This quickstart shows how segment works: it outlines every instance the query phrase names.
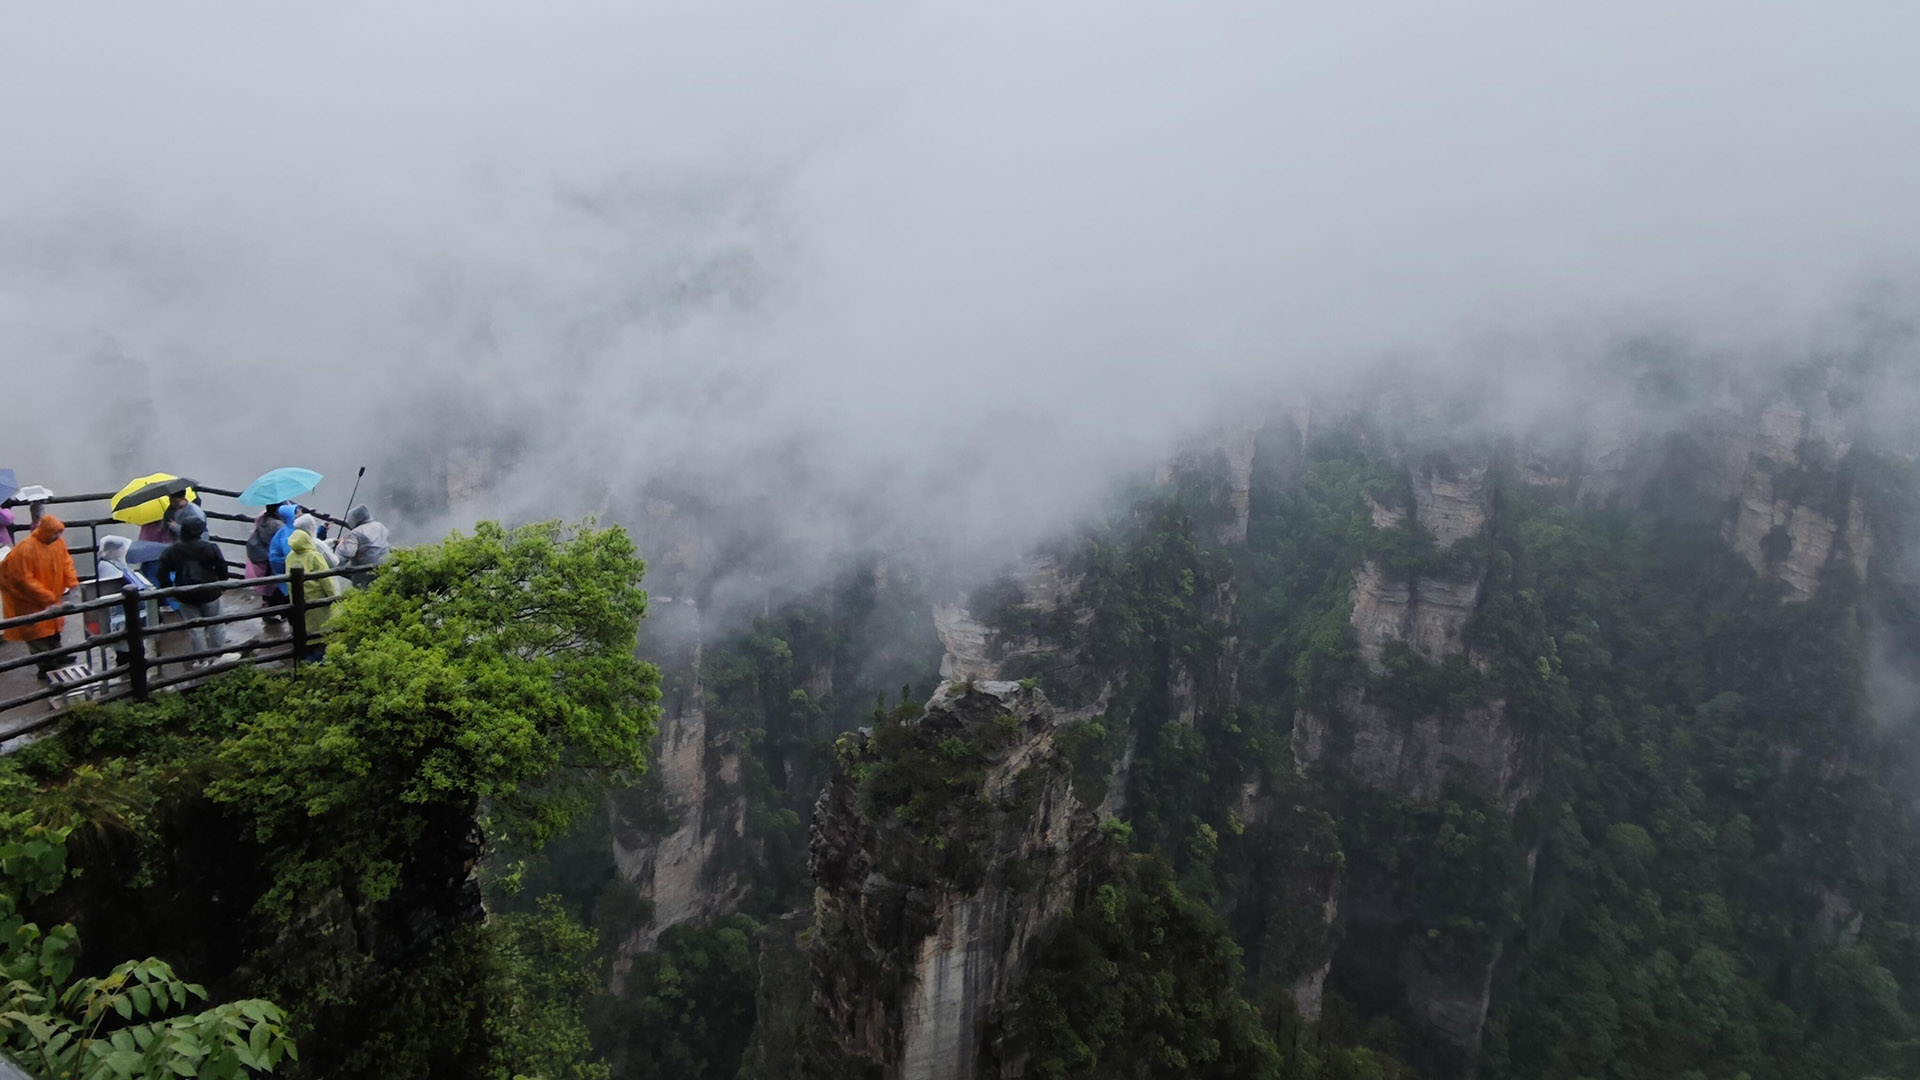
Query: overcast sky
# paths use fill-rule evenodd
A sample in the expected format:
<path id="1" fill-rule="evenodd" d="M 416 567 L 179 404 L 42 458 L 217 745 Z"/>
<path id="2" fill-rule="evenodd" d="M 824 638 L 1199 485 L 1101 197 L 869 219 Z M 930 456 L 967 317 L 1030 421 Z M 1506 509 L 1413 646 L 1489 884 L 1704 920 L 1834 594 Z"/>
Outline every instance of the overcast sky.
<path id="1" fill-rule="evenodd" d="M 1733 350 L 1802 337 L 1871 279 L 1907 280 L 1920 247 L 1920 8 L 1910 3 L 1715 2 L 1367 4 L 464 3 L 16 5 L 0 25 L 0 463 L 68 488 L 101 484 L 103 421 L 72 427 L 93 391 L 61 378 L 107 352 L 143 363 L 160 417 L 140 453 L 150 467 L 242 482 L 269 465 L 306 464 L 341 477 L 444 424 L 530 428 L 527 489 L 554 513 L 590 510 L 600 473 L 623 485 L 672 469 L 752 490 L 819 486 L 822 505 L 863 490 L 942 527 L 992 512 L 1026 522 L 1075 511 L 1112 470 L 1160 455 L 1169 439 L 1220 409 L 1398 354 L 1431 379 L 1465 378 L 1490 339 L 1536 374 L 1619 333 L 1660 326 Z"/>

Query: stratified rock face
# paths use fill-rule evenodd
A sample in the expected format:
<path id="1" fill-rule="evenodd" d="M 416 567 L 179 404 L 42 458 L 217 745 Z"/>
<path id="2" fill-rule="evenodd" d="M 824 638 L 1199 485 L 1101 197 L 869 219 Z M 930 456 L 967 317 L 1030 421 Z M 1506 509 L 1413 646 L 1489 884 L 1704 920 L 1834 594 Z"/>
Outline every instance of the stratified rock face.
<path id="1" fill-rule="evenodd" d="M 952 681 L 992 680 L 998 673 L 1003 658 L 996 655 L 993 646 L 994 633 L 991 628 L 975 619 L 969 610 L 961 604 L 934 604 L 933 619 L 937 634 L 946 650 L 939 671 L 943 680 Z"/>
<path id="2" fill-rule="evenodd" d="M 1291 746 L 1300 773 L 1394 800 L 1437 801 L 1449 783 L 1463 783 L 1494 798 L 1511 813 L 1540 786 L 1542 766 L 1530 742 L 1510 720 L 1504 699 L 1441 714 L 1408 717 L 1369 700 L 1364 684 L 1341 691 L 1330 710 L 1302 709 L 1295 717 Z M 1480 602 L 1485 564 L 1458 547 L 1484 534 L 1489 520 L 1488 460 L 1483 454 L 1433 454 L 1410 468 L 1404 507 L 1372 504 L 1372 524 L 1379 529 L 1413 529 L 1430 537 L 1447 570 L 1395 576 L 1380 559 L 1366 558 L 1355 571 L 1350 620 L 1361 657 L 1373 674 L 1385 672 L 1384 657 L 1391 646 L 1404 646 L 1426 662 L 1439 663 L 1468 654 L 1465 631 Z M 1494 956 L 1481 966 L 1435 970 L 1418 947 L 1410 947 L 1372 962 L 1386 963 L 1411 1013 L 1449 1041 L 1469 1049 L 1477 1045 L 1489 1007 Z M 1338 872 L 1313 871 L 1329 880 L 1295 874 L 1290 890 L 1325 895 L 1325 921 L 1330 935 L 1343 893 L 1352 892 L 1347 935 L 1387 934 L 1403 917 L 1386 881 L 1346 882 Z M 1302 1016 L 1318 1017 L 1331 958 L 1288 987 Z"/>
<path id="3" fill-rule="evenodd" d="M 1039 942 L 1069 910 L 1097 849 L 1097 815 L 1074 795 L 1068 768 L 1053 753 L 1054 711 L 1041 692 L 1005 682 L 977 682 L 968 687 L 944 684 L 914 728 L 914 739 L 990 741 L 981 787 L 935 822 L 911 822 L 868 804 L 856 779 L 844 771 L 835 777 L 815 811 L 811 866 L 817 886 L 810 951 L 814 1000 L 839 1050 L 876 1065 L 885 1077 L 907 1080 L 958 1080 L 980 1076 L 1018 1075 L 1017 1063 L 999 1061 L 992 1033 L 1003 1030 L 1012 993 Z M 850 736 L 855 759 L 870 754 L 864 736 Z"/>
<path id="4" fill-rule="evenodd" d="M 658 785 L 659 810 L 670 824 L 665 834 L 628 827 L 616 819 L 613 837 L 615 863 L 640 896 L 652 904 L 652 917 L 620 946 L 622 960 L 652 948 L 663 930 L 682 921 L 707 919 L 733 909 L 745 894 L 747 884 L 740 873 L 722 868 L 724 847 L 744 842 L 746 801 L 740 790 L 739 759 L 734 747 L 713 738 L 707 722 L 699 673 L 701 655 L 699 611 L 689 599 L 678 603 L 656 599 L 648 619 L 649 654 L 655 656 L 664 674 L 663 714 L 653 752 L 652 776 Z"/>
<path id="5" fill-rule="evenodd" d="M 1376 560 L 1368 559 L 1355 571 L 1350 622 L 1354 628 L 1362 657 L 1377 671 L 1386 645 L 1396 642 L 1405 643 L 1424 658 L 1435 662 L 1465 652 L 1464 629 L 1478 605 L 1480 586 L 1478 579 L 1458 580 L 1422 576 L 1409 581 L 1394 579 Z"/>
<path id="6" fill-rule="evenodd" d="M 1464 629 L 1476 609 L 1481 591 L 1480 569 L 1477 565 L 1458 575 L 1414 575 L 1410 579 L 1391 575 L 1379 560 L 1368 558 L 1355 571 L 1351 618 L 1363 659 L 1377 671 L 1387 644 L 1403 642 L 1424 658 L 1435 662 L 1465 652 Z M 1443 552 L 1485 530 L 1488 515 L 1487 464 L 1483 458 L 1464 465 L 1436 456 L 1414 470 L 1411 479 L 1412 516 L 1406 510 L 1371 503 L 1373 523 L 1378 528 L 1416 527 L 1431 535 L 1435 548 Z"/>
<path id="7" fill-rule="evenodd" d="M 1228 502 L 1232 517 L 1222 526 L 1219 539 L 1224 543 L 1238 545 L 1246 543 L 1250 518 L 1251 480 L 1255 448 L 1260 425 L 1253 422 L 1242 422 L 1221 433 L 1220 451 L 1226 463 L 1228 472 Z"/>
<path id="8" fill-rule="evenodd" d="M 1307 710 L 1296 716 L 1293 745 L 1296 762 L 1305 774 L 1320 774 L 1331 768 L 1365 787 L 1425 801 L 1437 800 L 1448 779 L 1461 779 L 1498 798 L 1511 811 L 1538 788 L 1537 764 L 1520 732 L 1508 723 L 1506 702 L 1499 700 L 1464 710 L 1457 717 L 1429 716 L 1407 721 L 1392 717 L 1386 710 L 1367 702 L 1357 687 L 1343 694 L 1336 721 Z"/>
<path id="9" fill-rule="evenodd" d="M 1479 535 L 1488 521 L 1487 462 L 1484 458 L 1458 463 L 1448 456 L 1431 458 L 1413 471 L 1411 486 L 1413 495 L 1415 521 L 1433 536 L 1436 547 L 1445 550 L 1461 540 Z"/>
<path id="10" fill-rule="evenodd" d="M 1806 601 L 1817 591 L 1820 576 L 1837 558 L 1864 580 L 1871 544 L 1862 501 L 1839 489 L 1830 473 L 1852 444 L 1822 395 L 1814 408 L 1777 402 L 1764 409 L 1748 432 L 1725 441 L 1730 462 L 1727 476 L 1737 502 L 1726 532 L 1729 542 L 1758 573 L 1783 581 L 1792 600 Z"/>
<path id="11" fill-rule="evenodd" d="M 934 604 L 932 621 L 945 650 L 940 669 L 941 678 L 954 682 L 999 680 L 1021 667 L 1023 663 L 1053 655 L 1064 644 L 1035 635 L 1006 635 L 998 632 L 980 620 L 995 615 L 992 611 L 973 612 L 964 603 Z M 999 602 L 1020 608 L 1031 615 L 1044 616 L 1069 609 L 1077 602 L 1079 581 L 1050 556 L 1036 553 L 1021 560 L 1000 581 L 1008 594 L 997 597 Z"/>
<path id="12" fill-rule="evenodd" d="M 1864 578 L 1872 544 L 1863 507 L 1836 469 L 1853 447 L 1857 418 L 1835 407 L 1829 388 L 1816 388 L 1761 404 L 1746 400 L 1729 385 L 1699 399 L 1676 429 L 1637 426 L 1630 409 L 1597 410 L 1575 448 L 1551 453 L 1536 445 L 1521 451 L 1518 476 L 1534 486 L 1571 489 L 1578 504 L 1590 506 L 1638 502 L 1663 473 L 1677 476 L 1710 514 L 1726 507 L 1725 538 L 1759 575 L 1783 581 L 1790 601 L 1810 600 L 1826 568 L 1842 563 Z"/>

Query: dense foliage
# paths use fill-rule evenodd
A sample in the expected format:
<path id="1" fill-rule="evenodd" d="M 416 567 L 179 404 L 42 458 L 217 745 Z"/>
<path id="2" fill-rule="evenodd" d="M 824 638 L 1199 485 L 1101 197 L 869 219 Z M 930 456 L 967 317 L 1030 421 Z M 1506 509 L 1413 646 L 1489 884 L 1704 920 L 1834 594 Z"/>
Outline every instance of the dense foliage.
<path id="1" fill-rule="evenodd" d="M 1022 983 L 1022 1006 L 1032 1027 L 1031 1070 L 1048 1080 L 1076 1077 L 1148 1077 L 1243 1078 L 1276 1076 L 1280 1060 L 1254 1009 L 1240 996 L 1238 954 L 1211 909 L 1183 894 L 1163 860 L 1145 855 L 1125 857 L 1120 867 L 1049 941 L 1036 959 L 1034 975 Z"/>
<path id="2" fill-rule="evenodd" d="M 1443 549 L 1415 523 L 1382 524 L 1377 506 L 1408 506 L 1408 468 L 1449 468 L 1444 457 L 1389 452 L 1378 433 L 1350 426 L 1264 448 L 1246 548 L 1228 557 L 1207 514 L 1219 486 L 1203 464 L 1074 555 L 1091 610 L 1084 633 L 1059 639 L 1080 667 L 1108 681 L 1110 708 L 1063 739 L 1079 784 L 1094 785 L 1132 738 L 1130 809 L 1142 842 L 1175 865 L 1184 890 L 1221 910 L 1246 956 L 1245 993 L 1262 1005 L 1289 1068 L 1299 1075 L 1397 1075 L 1404 1055 L 1435 1076 L 1453 1075 L 1477 1059 L 1483 1075 L 1526 1077 L 1915 1076 L 1920 848 L 1895 791 L 1911 784 L 1910 731 L 1873 722 L 1865 693 L 1868 633 L 1913 635 L 1915 605 L 1888 579 L 1867 594 L 1843 567 L 1830 571 L 1812 602 L 1792 602 L 1728 548 L 1718 510 L 1691 493 L 1684 453 L 1638 510 L 1573 509 L 1493 466 L 1489 532 Z M 1496 707 L 1539 743 L 1543 789 L 1514 810 L 1463 780 L 1429 801 L 1352 785 L 1335 773 L 1305 784 L 1283 748 L 1301 709 L 1339 715 L 1357 695 L 1396 725 Z M 1364 558 L 1393 576 L 1478 581 L 1482 600 L 1465 633 L 1480 661 L 1433 663 L 1390 645 L 1377 672 L 1362 666 L 1348 622 L 1352 574 Z M 1497 971 L 1485 1041 L 1477 1050 L 1427 1028 L 1402 997 L 1409 967 L 1464 986 Z M 1868 482 L 1893 523 L 1913 479 L 1872 474 L 1881 464 L 1859 454 L 1822 475 L 1793 475 L 1795 495 L 1834 510 Z M 1285 987 L 1336 944 L 1323 1023 L 1298 1028 Z M 1209 692 L 1216 638 L 1237 629 L 1236 700 Z M 1368 906 L 1324 928 L 1315 883 L 1337 880 Z M 1271 800 L 1267 821 L 1247 823 L 1240 782 Z M 1037 621 L 1016 611 L 999 621 L 1004 633 L 1030 633 Z"/>
<path id="3" fill-rule="evenodd" d="M 1901 776 L 1867 710 L 1859 582 L 1833 571 L 1810 603 L 1782 603 L 1778 584 L 1756 580 L 1710 528 L 1612 515 L 1574 515 L 1515 497 L 1505 517 L 1483 629 L 1510 656 L 1536 664 L 1527 704 L 1550 737 L 1554 765 L 1537 827 L 1540 855 L 1534 902 L 1491 1027 L 1490 1072 L 1500 1076 L 1862 1077 L 1920 1075 L 1920 935 L 1920 845 L 1888 785 Z"/>
<path id="4" fill-rule="evenodd" d="M 396 552 L 379 577 L 339 605 L 326 661 L 285 672 L 243 671 L 191 694 L 85 711 L 49 739 L 4 761 L 10 813 L 68 833 L 80 874 L 38 906 L 75 917 L 88 944 L 79 968 L 105 971 L 105 957 L 151 948 L 220 991 L 261 990 L 281 1004 L 305 1052 L 295 1071 L 336 1076 L 604 1077 L 589 1051 L 581 999 L 605 978 L 596 938 L 553 904 L 491 916 L 482 908 L 473 870 L 491 852 L 506 869 L 497 887 L 512 890 L 517 857 L 558 835 L 642 767 L 656 712 L 657 674 L 633 655 L 646 600 L 638 586 L 644 567 L 621 530 L 569 529 L 551 523 L 508 530 L 489 524 L 438 544 Z"/>
<path id="5" fill-rule="evenodd" d="M 752 940 L 759 927 L 747 916 L 735 914 L 706 926 L 681 924 L 664 930 L 654 950 L 637 957 L 626 974 L 623 992 L 595 1001 L 593 1008 L 599 1029 L 609 1033 L 607 1057 L 616 1074 L 650 1080 L 734 1080 L 756 1027 L 755 997 L 759 972 Z"/>

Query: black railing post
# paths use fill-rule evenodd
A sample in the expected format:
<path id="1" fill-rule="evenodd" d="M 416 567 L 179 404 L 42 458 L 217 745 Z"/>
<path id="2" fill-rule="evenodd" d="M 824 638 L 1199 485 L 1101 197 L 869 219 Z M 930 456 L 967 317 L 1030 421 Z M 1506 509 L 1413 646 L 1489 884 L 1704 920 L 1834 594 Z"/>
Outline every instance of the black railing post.
<path id="1" fill-rule="evenodd" d="M 308 645 L 308 635 L 304 616 L 307 602 L 304 592 L 304 570 L 299 567 L 292 567 L 289 572 L 292 579 L 288 582 L 290 609 L 289 624 L 294 650 L 294 657 L 296 664 L 306 660 Z"/>
<path id="2" fill-rule="evenodd" d="M 142 602 L 138 588 L 129 583 L 122 590 L 122 607 L 124 618 L 124 637 L 129 653 L 129 674 L 132 694 L 135 700 L 145 702 L 148 698 L 148 676 L 144 629 L 141 619 Z"/>

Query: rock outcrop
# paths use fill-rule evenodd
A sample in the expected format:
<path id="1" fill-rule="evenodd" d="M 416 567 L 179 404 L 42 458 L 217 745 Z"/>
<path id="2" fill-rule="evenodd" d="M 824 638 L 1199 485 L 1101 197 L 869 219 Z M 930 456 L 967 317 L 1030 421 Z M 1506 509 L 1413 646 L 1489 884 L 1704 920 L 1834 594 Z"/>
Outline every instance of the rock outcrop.
<path id="1" fill-rule="evenodd" d="M 1005 1012 L 1038 944 L 1071 906 L 1098 846 L 1097 814 L 1074 795 L 1069 770 L 1051 747 L 1058 719 L 1042 692 L 1002 681 L 944 685 L 903 737 L 910 747 L 969 745 L 980 754 L 979 786 L 926 821 L 899 807 L 878 805 L 858 776 L 911 766 L 904 755 L 886 758 L 870 733 L 847 736 L 841 750 L 852 767 L 837 774 L 816 809 L 811 855 L 817 889 L 809 948 L 812 993 L 819 1017 L 840 1052 L 867 1063 L 885 1077 L 940 1080 L 1019 1074 L 996 1035 L 1017 1021 Z"/>
<path id="2" fill-rule="evenodd" d="M 1459 779 L 1496 798 L 1511 812 L 1538 788 L 1538 766 L 1528 741 L 1509 723 L 1503 699 L 1464 709 L 1459 716 L 1430 715 L 1408 721 L 1366 701 L 1358 688 L 1343 693 L 1336 720 L 1305 710 L 1297 716 L 1292 747 L 1302 772 L 1315 775 L 1337 768 L 1342 776 L 1369 789 L 1426 801 L 1437 800 L 1448 780 Z"/>
<path id="3" fill-rule="evenodd" d="M 1430 662 L 1465 653 L 1464 630 L 1479 601 L 1482 567 L 1475 561 L 1447 573 L 1395 573 L 1378 557 L 1367 557 L 1355 571 L 1351 618 L 1363 660 L 1378 671 L 1384 650 L 1390 643 L 1403 643 Z M 1444 455 L 1433 455 L 1413 472 L 1409 485 L 1411 508 L 1393 507 L 1371 502 L 1373 524 L 1380 529 L 1421 529 L 1437 551 L 1442 553 L 1483 532 L 1488 519 L 1487 461 L 1483 458 L 1463 465 Z"/>
<path id="4" fill-rule="evenodd" d="M 946 650 L 939 672 L 948 681 L 993 680 L 1025 677 L 1074 644 L 1047 630 L 1069 629 L 1084 622 L 1084 613 L 1077 611 L 1079 581 L 1053 555 L 1033 554 L 1023 559 L 995 581 L 962 602 L 933 605 L 933 626 Z"/>
<path id="5" fill-rule="evenodd" d="M 1204 435 L 1191 440 L 1156 471 L 1156 482 L 1165 486 L 1181 475 L 1204 477 L 1216 485 L 1212 500 L 1222 508 L 1224 516 L 1217 526 L 1216 537 L 1221 543 L 1232 545 L 1245 544 L 1248 534 L 1252 493 L 1252 476 L 1257 445 L 1264 423 L 1261 417 L 1243 415 L 1235 419 L 1218 423 Z"/>
<path id="6" fill-rule="evenodd" d="M 1330 709 L 1300 709 L 1295 716 L 1291 748 L 1300 773 L 1350 793 L 1342 811 L 1363 814 L 1382 799 L 1433 803 L 1450 784 L 1460 784 L 1491 797 L 1511 815 L 1539 786 L 1543 766 L 1531 741 L 1511 722 L 1505 701 L 1494 697 L 1473 706 L 1410 716 L 1370 699 L 1366 682 L 1344 687 Z M 1373 527 L 1412 537 L 1416 570 L 1393 571 L 1386 557 L 1370 556 L 1354 571 L 1350 622 L 1370 680 L 1386 673 L 1388 650 L 1400 645 L 1428 664 L 1471 656 L 1465 632 L 1479 605 L 1486 559 L 1468 546 L 1485 532 L 1490 517 L 1489 459 L 1483 454 L 1432 453 L 1409 469 L 1402 506 L 1370 502 Z M 1468 1050 L 1477 1045 L 1489 1007 L 1496 952 L 1477 965 L 1434 965 L 1419 942 L 1388 946 L 1407 916 L 1389 881 L 1371 874 L 1356 881 L 1316 868 L 1312 872 L 1335 880 L 1289 880 L 1289 890 L 1324 894 L 1327 932 L 1376 939 L 1382 944 L 1348 950 L 1348 963 L 1365 969 L 1363 979 L 1396 986 L 1409 1014 L 1447 1042 Z M 1325 982 L 1337 957 L 1298 978 L 1289 989 L 1303 1017 L 1318 1017 Z M 1333 929 L 1345 895 L 1345 926 Z"/>
<path id="7" fill-rule="evenodd" d="M 1726 442 L 1729 466 L 1723 481 L 1734 490 L 1735 509 L 1725 531 L 1729 542 L 1758 573 L 1784 582 L 1793 601 L 1811 600 L 1826 569 L 1838 560 L 1864 580 L 1872 546 L 1863 503 L 1834 476 L 1835 468 L 1851 447 L 1851 439 L 1821 395 L 1812 407 L 1777 401 L 1762 411 L 1752 427 Z"/>
<path id="8" fill-rule="evenodd" d="M 648 652 L 663 670 L 662 717 L 654 745 L 648 786 L 635 794 L 643 803 L 635 807 L 614 806 L 613 853 L 620 872 L 651 909 L 651 917 L 620 945 L 621 968 L 632 955 L 653 948 L 661 931 L 679 922 L 708 919 L 734 909 L 747 889 L 746 877 L 723 856 L 744 843 L 746 803 L 741 789 L 738 750 L 709 729 L 700 679 L 701 648 L 699 611 L 691 601 L 656 598 L 647 624 Z"/>

